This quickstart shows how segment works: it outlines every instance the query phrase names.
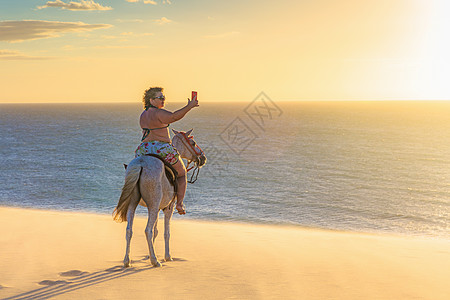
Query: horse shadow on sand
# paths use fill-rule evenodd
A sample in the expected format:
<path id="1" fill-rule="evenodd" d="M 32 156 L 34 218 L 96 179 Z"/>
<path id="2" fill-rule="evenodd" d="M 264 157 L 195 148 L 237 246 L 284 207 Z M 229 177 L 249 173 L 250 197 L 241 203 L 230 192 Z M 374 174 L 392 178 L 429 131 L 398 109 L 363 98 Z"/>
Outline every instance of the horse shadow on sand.
<path id="1" fill-rule="evenodd" d="M 134 267 L 124 268 L 123 265 L 118 265 L 104 270 L 91 273 L 78 270 L 71 270 L 66 272 L 58 273 L 62 280 L 44 280 L 38 283 L 39 285 L 44 286 L 34 290 L 6 298 L 3 300 L 13 300 L 30 299 L 34 300 L 47 299 L 81 289 L 109 281 L 132 275 L 157 268 L 148 263 L 149 257 L 146 256 L 139 260 L 133 260 L 133 264 L 137 265 Z M 185 261 L 184 259 L 178 258 L 174 258 L 173 261 Z"/>

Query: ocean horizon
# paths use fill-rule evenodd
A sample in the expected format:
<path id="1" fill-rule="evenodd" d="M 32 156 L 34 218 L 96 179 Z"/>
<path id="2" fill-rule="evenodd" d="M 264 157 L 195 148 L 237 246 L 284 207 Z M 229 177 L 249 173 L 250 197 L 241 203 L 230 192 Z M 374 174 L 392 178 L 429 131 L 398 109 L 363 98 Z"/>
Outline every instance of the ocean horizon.
<path id="1" fill-rule="evenodd" d="M 178 218 L 271 224 L 285 224 L 336 230 L 450 238 L 450 101 L 305 101 L 291 102 L 273 101 L 268 98 L 229 103 L 217 102 L 204 103 L 187 114 L 184 119 L 171 125 L 173 129 L 186 131 L 192 128 L 195 140 L 205 151 L 208 161 L 195 184 L 189 184 L 185 200 L 187 216 L 173 215 Z M 0 206 L 18 207 L 111 214 L 117 202 L 124 179 L 124 164 L 132 160 L 141 136 L 138 121 L 143 106 L 139 103 L 85 103 L 11 104 L 0 104 Z M 184 103 L 167 103 L 167 110 L 177 110 Z M 146 215 L 146 208 L 138 208 L 138 215 Z"/>

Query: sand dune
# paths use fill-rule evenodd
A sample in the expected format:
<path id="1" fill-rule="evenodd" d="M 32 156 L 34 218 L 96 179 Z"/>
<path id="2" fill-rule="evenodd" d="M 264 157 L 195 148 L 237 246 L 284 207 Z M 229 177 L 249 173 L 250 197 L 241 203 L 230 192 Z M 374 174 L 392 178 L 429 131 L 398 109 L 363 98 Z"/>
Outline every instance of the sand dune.
<path id="1" fill-rule="evenodd" d="M 131 253 L 133 267 L 126 269 L 122 268 L 125 243 L 125 223 L 117 224 L 108 216 L 102 215 L 7 208 L 0 207 L 0 298 L 15 299 L 149 299 L 157 298 L 168 299 L 418 299 L 448 299 L 450 292 L 450 240 L 385 236 L 316 230 L 293 227 L 175 220 L 172 224 L 171 247 L 174 261 L 162 262 L 162 268 L 153 268 L 146 257 L 148 252 L 144 235 L 146 218 L 136 218 Z M 160 221 L 160 235 L 156 240 L 156 254 L 161 261 L 164 256 L 163 227 Z"/>

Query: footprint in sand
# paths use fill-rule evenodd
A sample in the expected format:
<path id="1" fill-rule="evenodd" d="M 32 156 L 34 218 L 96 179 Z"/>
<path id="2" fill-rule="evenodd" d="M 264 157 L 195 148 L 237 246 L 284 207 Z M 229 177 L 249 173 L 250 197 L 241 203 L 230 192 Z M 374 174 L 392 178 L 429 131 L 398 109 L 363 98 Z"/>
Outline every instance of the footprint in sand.
<path id="1" fill-rule="evenodd" d="M 124 270 L 124 267 L 122 266 L 114 266 L 116 267 L 112 267 L 105 270 L 107 272 L 119 272 Z"/>
<path id="2" fill-rule="evenodd" d="M 74 277 L 88 274 L 90 272 L 85 272 L 78 270 L 72 270 L 64 272 L 63 272 L 59 274 L 60 276 L 67 277 Z"/>
<path id="3" fill-rule="evenodd" d="M 53 281 L 51 280 L 44 280 L 40 282 L 37 284 L 42 285 L 51 286 L 61 284 L 69 284 L 70 282 L 62 280 Z"/>
<path id="4" fill-rule="evenodd" d="M 172 258 L 173 261 L 188 261 L 186 259 L 180 258 Z"/>

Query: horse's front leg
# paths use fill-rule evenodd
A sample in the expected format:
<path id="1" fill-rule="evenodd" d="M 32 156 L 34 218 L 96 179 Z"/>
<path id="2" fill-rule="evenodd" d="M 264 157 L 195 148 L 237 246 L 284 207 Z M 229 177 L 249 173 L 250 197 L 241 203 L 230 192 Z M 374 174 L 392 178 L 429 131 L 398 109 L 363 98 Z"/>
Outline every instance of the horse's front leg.
<path id="1" fill-rule="evenodd" d="M 160 267 L 161 265 L 158 261 L 156 257 L 154 248 L 153 243 L 153 239 L 155 227 L 158 216 L 159 208 L 157 207 L 149 207 L 148 210 L 149 217 L 148 218 L 148 222 L 145 231 L 149 249 L 149 253 L 151 264 L 155 267 Z"/>
<path id="2" fill-rule="evenodd" d="M 124 265 L 124 267 L 130 267 L 130 263 L 131 261 L 129 257 L 130 251 L 130 244 L 133 233 L 132 231 L 134 216 L 135 216 L 135 212 L 137 205 L 138 205 L 140 196 L 138 192 L 134 192 L 135 195 L 133 195 L 134 198 L 138 198 L 138 200 L 133 202 L 132 204 L 131 202 L 129 207 L 128 208 L 127 215 L 127 219 L 126 240 L 126 253 L 123 261 Z"/>
<path id="3" fill-rule="evenodd" d="M 169 239 L 170 241 L 170 223 L 174 208 L 174 202 L 171 203 L 169 207 L 164 210 L 165 219 L 164 222 L 164 228 L 165 250 L 165 261 L 171 261 L 173 260 L 170 254 Z"/>

